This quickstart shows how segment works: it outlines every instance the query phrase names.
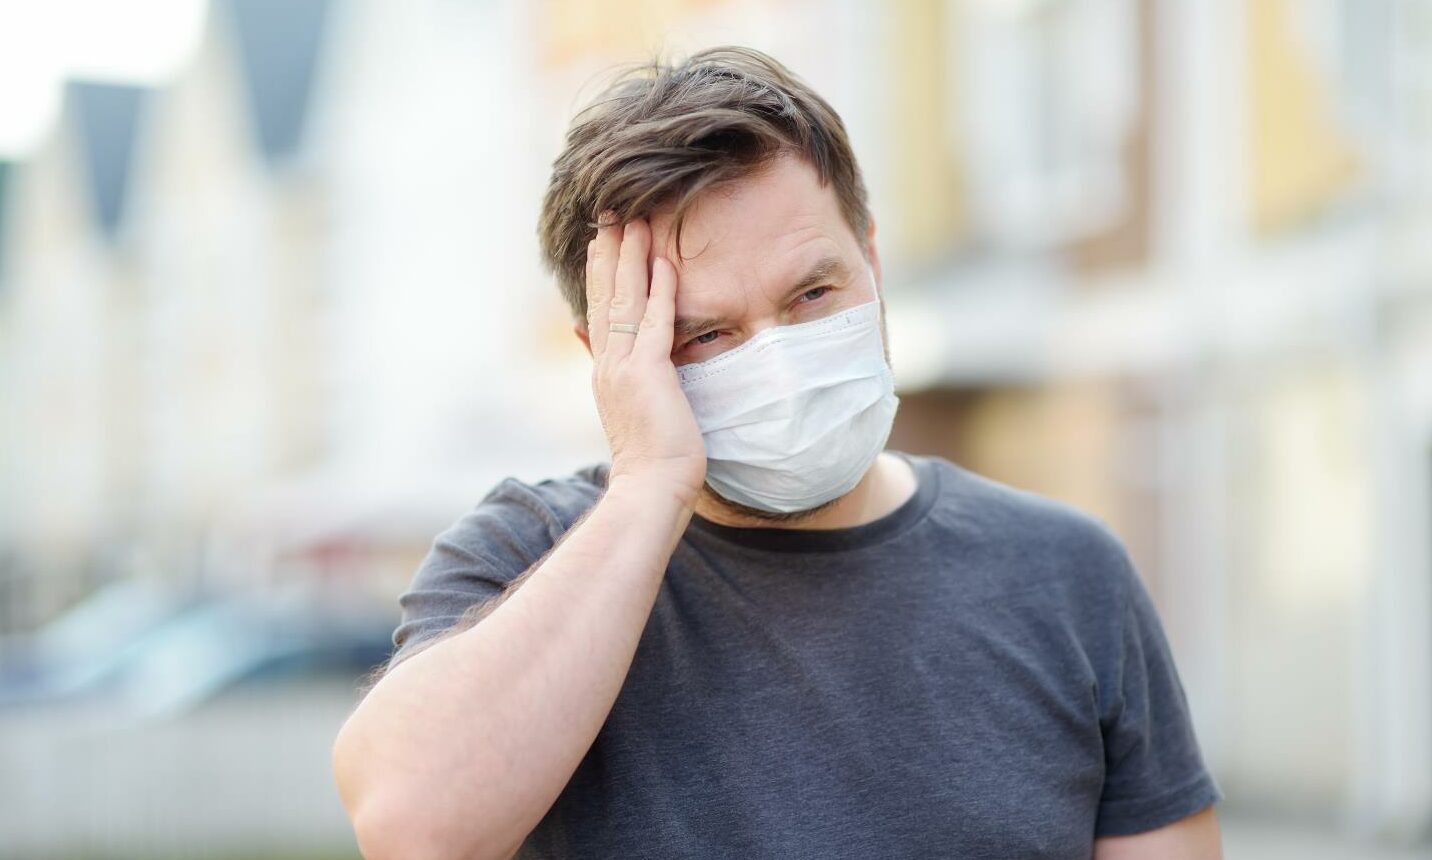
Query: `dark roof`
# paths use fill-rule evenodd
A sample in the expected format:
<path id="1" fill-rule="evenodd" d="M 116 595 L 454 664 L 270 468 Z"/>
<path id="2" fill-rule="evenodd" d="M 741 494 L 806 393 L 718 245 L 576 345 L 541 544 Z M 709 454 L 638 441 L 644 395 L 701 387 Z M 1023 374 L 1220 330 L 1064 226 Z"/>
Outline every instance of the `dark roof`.
<path id="1" fill-rule="evenodd" d="M 310 105 L 312 85 L 329 18 L 331 0 L 225 0 L 230 25 L 234 35 L 250 111 L 263 153 L 272 162 L 291 156 L 299 150 Z"/>
<path id="2" fill-rule="evenodd" d="M 98 222 L 107 236 L 114 237 L 122 220 L 128 193 L 137 135 L 150 94 L 149 90 L 134 85 L 85 81 L 70 81 L 67 87 L 66 107 L 72 114 L 79 139 L 90 195 Z"/>

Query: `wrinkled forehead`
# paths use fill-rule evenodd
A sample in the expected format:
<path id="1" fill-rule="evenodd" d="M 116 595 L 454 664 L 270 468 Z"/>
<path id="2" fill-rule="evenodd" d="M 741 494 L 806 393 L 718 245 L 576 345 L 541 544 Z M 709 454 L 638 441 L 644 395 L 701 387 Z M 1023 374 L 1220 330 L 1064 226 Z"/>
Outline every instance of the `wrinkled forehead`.
<path id="1" fill-rule="evenodd" d="M 832 186 L 820 186 L 815 169 L 794 156 L 777 158 L 760 173 L 706 192 L 687 211 L 681 234 L 682 257 L 678 257 L 671 212 L 665 211 L 652 215 L 652 253 L 664 255 L 676 265 L 679 279 L 678 301 L 737 291 L 777 292 L 821 258 L 836 256 L 858 273 L 864 264 L 857 239 L 843 218 Z"/>

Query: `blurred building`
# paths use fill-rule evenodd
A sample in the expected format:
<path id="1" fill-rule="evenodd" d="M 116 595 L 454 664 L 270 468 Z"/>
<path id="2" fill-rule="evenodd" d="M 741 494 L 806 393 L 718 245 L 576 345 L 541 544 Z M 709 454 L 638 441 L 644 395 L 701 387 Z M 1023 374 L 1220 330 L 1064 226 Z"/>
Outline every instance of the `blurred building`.
<path id="1" fill-rule="evenodd" d="M 208 5 L 186 60 L 160 81 L 70 80 L 58 121 L 34 148 L 0 159 L 0 630 L 30 631 L 104 581 L 135 576 L 257 590 L 301 578 L 390 606 L 434 536 L 503 477 L 544 478 L 605 456 L 568 312 L 536 263 L 536 207 L 568 121 L 613 64 L 730 41 L 767 50 L 814 84 L 846 119 L 873 194 L 902 405 L 892 446 L 942 454 L 986 475 L 1075 503 L 1106 520 L 1127 542 L 1163 613 L 1210 761 L 1234 808 L 1332 817 L 1363 837 L 1411 842 L 1432 827 L 1432 10 L 1416 0 L 913 0 L 903 3 L 721 0 L 469 0 L 226 0 Z"/>

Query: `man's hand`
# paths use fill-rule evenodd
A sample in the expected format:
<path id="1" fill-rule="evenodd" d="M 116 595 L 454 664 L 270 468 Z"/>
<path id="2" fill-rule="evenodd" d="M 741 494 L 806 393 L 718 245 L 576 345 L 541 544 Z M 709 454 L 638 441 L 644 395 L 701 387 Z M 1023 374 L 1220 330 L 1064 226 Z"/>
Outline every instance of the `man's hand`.
<path id="1" fill-rule="evenodd" d="M 609 484 L 633 480 L 670 489 L 685 504 L 692 507 L 705 478 L 706 456 L 703 440 L 693 413 L 679 385 L 671 357 L 677 276 L 674 266 L 662 256 L 651 258 L 651 231 L 646 219 L 636 219 L 623 227 L 605 212 L 603 225 L 588 246 L 586 273 L 588 306 L 587 322 L 589 343 L 594 360 L 592 384 L 598 412 L 612 452 Z M 640 324 L 637 333 L 609 331 L 611 323 Z"/>

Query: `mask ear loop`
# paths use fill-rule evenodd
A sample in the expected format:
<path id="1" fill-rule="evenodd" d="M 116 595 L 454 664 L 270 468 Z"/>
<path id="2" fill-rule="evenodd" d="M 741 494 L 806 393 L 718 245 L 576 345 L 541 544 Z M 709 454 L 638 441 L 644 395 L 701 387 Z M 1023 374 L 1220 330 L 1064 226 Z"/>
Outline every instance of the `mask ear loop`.
<path id="1" fill-rule="evenodd" d="M 867 261 L 867 271 L 869 272 L 872 288 L 878 308 L 877 317 L 877 326 L 883 321 L 885 316 L 885 308 L 883 300 L 883 294 L 880 283 L 877 278 L 873 264 Z M 883 342 L 883 331 L 882 333 L 882 344 Z"/>

